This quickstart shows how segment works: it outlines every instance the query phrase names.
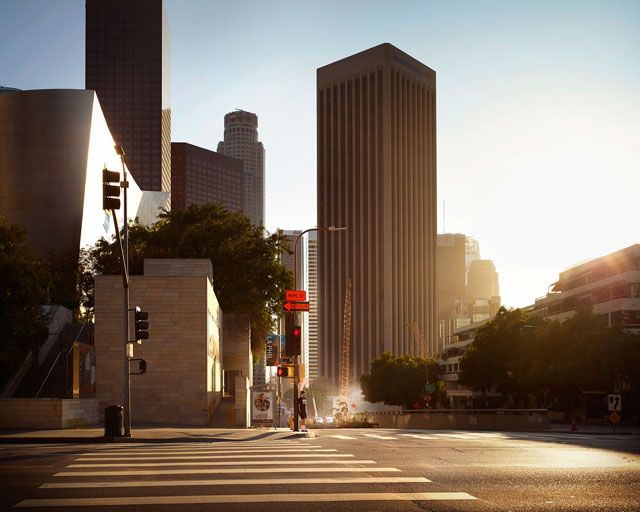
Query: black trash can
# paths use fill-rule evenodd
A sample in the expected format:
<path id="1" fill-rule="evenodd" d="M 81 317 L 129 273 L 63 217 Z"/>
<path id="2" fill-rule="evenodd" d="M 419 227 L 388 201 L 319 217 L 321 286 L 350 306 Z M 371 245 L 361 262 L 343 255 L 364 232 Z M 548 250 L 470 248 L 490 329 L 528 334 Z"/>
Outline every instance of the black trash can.
<path id="1" fill-rule="evenodd" d="M 124 408 L 120 405 L 110 405 L 105 408 L 104 422 L 105 426 L 104 436 L 124 436 Z"/>

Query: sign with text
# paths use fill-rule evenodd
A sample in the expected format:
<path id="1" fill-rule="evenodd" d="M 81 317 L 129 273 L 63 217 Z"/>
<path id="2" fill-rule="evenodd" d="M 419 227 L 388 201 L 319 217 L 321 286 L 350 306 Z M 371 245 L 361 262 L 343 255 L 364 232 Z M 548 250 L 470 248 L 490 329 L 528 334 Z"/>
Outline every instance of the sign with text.
<path id="1" fill-rule="evenodd" d="M 286 301 L 283 305 L 283 309 L 286 311 L 301 311 L 308 312 L 309 310 L 309 302 L 300 302 Z"/>
<path id="2" fill-rule="evenodd" d="M 286 300 L 289 301 L 306 301 L 306 291 L 291 290 L 287 290 L 286 293 Z"/>
<path id="3" fill-rule="evenodd" d="M 251 420 L 253 424 L 258 424 L 273 423 L 275 418 L 274 411 L 276 408 L 276 403 L 275 390 L 271 390 L 251 389 Z"/>
<path id="4" fill-rule="evenodd" d="M 266 340 L 266 348 L 265 346 L 266 354 L 266 366 L 277 366 L 279 340 L 278 339 L 278 335 L 267 335 Z"/>

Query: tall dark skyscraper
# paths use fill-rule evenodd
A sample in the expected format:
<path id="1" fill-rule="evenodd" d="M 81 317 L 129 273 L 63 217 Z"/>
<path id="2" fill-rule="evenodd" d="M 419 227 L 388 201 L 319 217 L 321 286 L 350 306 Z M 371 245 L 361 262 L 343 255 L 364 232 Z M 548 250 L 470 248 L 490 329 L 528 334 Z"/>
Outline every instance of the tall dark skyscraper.
<path id="1" fill-rule="evenodd" d="M 436 75 L 433 70 L 389 44 L 383 44 L 317 69 L 317 88 L 318 226 L 348 226 L 348 232 L 339 235 L 324 231 L 319 231 L 319 331 L 318 352 L 320 376 L 339 382 L 341 372 L 343 315 L 346 277 L 353 278 L 350 382 L 357 385 L 357 377 L 369 371 L 371 360 L 387 350 L 395 354 L 419 353 L 409 324 L 415 322 L 423 333 L 431 353 L 437 348 L 436 284 L 434 271 L 436 240 Z"/>
<path id="2" fill-rule="evenodd" d="M 86 0 L 86 89 L 95 89 L 108 124 L 116 142 L 124 148 L 128 167 L 141 189 L 171 192 L 171 121 L 170 98 L 170 32 L 162 0 Z"/>
<path id="3" fill-rule="evenodd" d="M 262 143 L 258 139 L 258 118 L 256 114 L 249 112 L 238 110 L 225 115 L 224 122 L 224 140 L 218 143 L 217 151 L 222 154 L 242 160 L 244 165 L 244 202 L 243 213 L 256 225 L 264 225 L 265 219 L 265 204 L 264 200 L 265 188 L 265 151 Z"/>

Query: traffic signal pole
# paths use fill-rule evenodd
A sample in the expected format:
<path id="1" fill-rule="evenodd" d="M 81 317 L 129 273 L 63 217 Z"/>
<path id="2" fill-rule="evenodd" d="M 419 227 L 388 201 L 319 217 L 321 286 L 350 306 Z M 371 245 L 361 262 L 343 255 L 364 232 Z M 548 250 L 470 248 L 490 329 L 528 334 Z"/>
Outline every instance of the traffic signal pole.
<path id="1" fill-rule="evenodd" d="M 131 437 L 131 405 L 130 382 L 130 365 L 129 342 L 129 304 L 130 296 L 129 292 L 128 273 L 129 269 L 128 260 L 128 209 L 127 194 L 128 184 L 125 164 L 124 159 L 125 153 L 122 147 L 116 145 L 115 149 L 120 157 L 122 165 L 123 178 L 120 186 L 124 191 L 123 198 L 124 206 L 123 210 L 124 216 L 124 230 L 122 254 L 123 262 L 127 277 L 123 292 L 124 345 L 123 376 L 124 421 L 125 437 Z"/>

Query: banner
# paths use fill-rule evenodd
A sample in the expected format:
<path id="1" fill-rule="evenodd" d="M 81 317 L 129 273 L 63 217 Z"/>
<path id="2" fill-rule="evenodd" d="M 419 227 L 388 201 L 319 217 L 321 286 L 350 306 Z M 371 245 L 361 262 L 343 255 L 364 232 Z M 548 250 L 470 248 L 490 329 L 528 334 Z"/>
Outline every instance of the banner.
<path id="1" fill-rule="evenodd" d="M 252 423 L 264 424 L 267 423 L 273 423 L 275 419 L 276 399 L 275 390 L 257 390 L 251 390 L 251 413 Z"/>

